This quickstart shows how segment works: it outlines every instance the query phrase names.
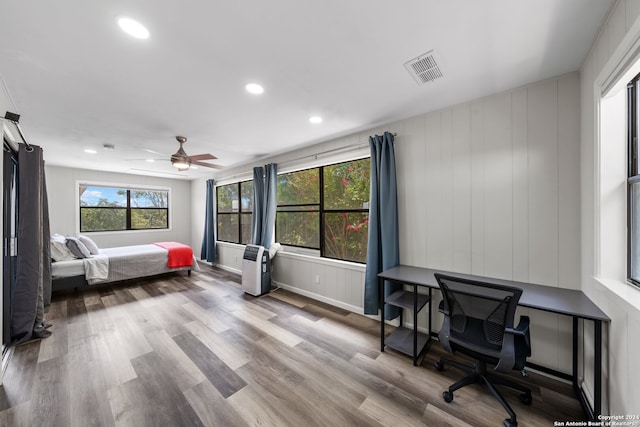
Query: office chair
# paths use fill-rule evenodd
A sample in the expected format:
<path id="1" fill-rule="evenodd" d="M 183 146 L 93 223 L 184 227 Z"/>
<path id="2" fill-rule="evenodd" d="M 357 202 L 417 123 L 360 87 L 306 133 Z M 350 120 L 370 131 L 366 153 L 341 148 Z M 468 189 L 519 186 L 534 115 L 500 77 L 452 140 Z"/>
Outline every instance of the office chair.
<path id="1" fill-rule="evenodd" d="M 529 327 L 529 318 L 522 315 L 518 326 L 514 329 L 515 313 L 522 291 L 518 288 L 488 283 L 435 273 L 443 298 L 438 308 L 444 315 L 444 320 L 439 335 L 440 344 L 451 353 L 460 352 L 475 359 L 473 367 L 466 366 L 455 361 L 442 359 L 435 364 L 436 369 L 443 371 L 445 363 L 470 373 L 469 375 L 452 385 L 442 394 L 445 402 L 451 402 L 454 397 L 454 391 L 473 383 L 484 383 L 508 413 L 510 418 L 504 420 L 504 427 L 517 427 L 516 414 L 496 388 L 496 384 L 510 387 L 522 392 L 519 399 L 525 404 L 530 405 L 532 401 L 531 390 L 513 381 L 487 373 L 487 364 L 495 365 L 495 372 L 521 371 L 522 376 L 527 376 L 525 369 L 526 358 L 531 355 Z"/>

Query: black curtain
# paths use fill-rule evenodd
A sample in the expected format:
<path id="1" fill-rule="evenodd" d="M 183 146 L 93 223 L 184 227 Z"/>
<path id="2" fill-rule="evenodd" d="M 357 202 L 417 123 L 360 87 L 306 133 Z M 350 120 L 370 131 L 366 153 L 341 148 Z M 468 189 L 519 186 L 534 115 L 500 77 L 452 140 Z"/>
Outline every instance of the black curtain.
<path id="1" fill-rule="evenodd" d="M 51 301 L 51 269 L 49 219 L 44 169 L 43 150 L 37 146 L 27 147 L 21 143 L 18 154 L 18 207 L 16 283 L 12 291 L 11 324 L 11 341 L 16 344 L 35 338 L 47 337 L 51 333 L 45 329 L 44 318 L 44 306 Z"/>

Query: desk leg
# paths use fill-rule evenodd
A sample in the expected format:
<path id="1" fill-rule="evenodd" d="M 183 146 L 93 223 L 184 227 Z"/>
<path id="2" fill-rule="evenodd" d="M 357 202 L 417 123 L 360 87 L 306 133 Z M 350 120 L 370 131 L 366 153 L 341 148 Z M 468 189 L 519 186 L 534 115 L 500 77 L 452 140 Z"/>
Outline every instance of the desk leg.
<path id="1" fill-rule="evenodd" d="M 573 324 L 572 347 L 572 382 L 574 390 L 578 390 L 578 340 L 579 318 L 577 317 L 573 317 Z"/>
<path id="2" fill-rule="evenodd" d="M 429 334 L 429 338 L 427 339 L 431 340 L 432 332 L 432 303 L 433 305 L 432 289 L 433 288 L 429 287 L 428 292 L 429 292 L 428 313 L 428 318 L 429 324 L 428 328 Z"/>
<path id="3" fill-rule="evenodd" d="M 578 335 L 579 319 L 573 316 L 573 341 L 572 379 L 573 387 L 584 410 L 588 417 L 593 420 L 597 420 L 602 410 L 602 320 L 594 320 L 594 398 L 593 407 L 590 405 L 583 389 L 578 383 Z"/>
<path id="4" fill-rule="evenodd" d="M 418 329 L 417 322 L 417 298 L 418 300 L 417 291 L 417 285 L 413 285 L 414 289 L 413 308 L 413 366 L 417 366 L 417 361 L 418 357 L 417 350 L 417 333 Z"/>
<path id="5" fill-rule="evenodd" d="M 381 331 L 380 334 L 381 344 L 380 351 L 384 353 L 384 349 L 385 345 L 384 342 L 385 338 L 384 335 L 385 331 L 384 318 L 384 280 L 380 278 L 378 280 L 378 289 L 379 307 Z"/>
<path id="6" fill-rule="evenodd" d="M 601 414 L 602 394 L 602 320 L 594 320 L 594 343 L 595 347 L 594 374 L 594 417 L 597 418 Z"/>

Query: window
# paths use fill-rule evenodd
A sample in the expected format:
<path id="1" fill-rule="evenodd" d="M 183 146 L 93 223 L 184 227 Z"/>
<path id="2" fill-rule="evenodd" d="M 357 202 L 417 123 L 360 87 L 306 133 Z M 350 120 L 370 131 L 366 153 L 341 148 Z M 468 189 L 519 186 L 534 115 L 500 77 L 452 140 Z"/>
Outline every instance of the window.
<path id="1" fill-rule="evenodd" d="M 320 226 L 320 172 L 318 168 L 282 174 L 278 176 L 277 192 L 278 202 L 276 217 L 276 241 L 282 244 L 315 249 L 320 249 L 320 238 L 319 234 Z"/>
<path id="2" fill-rule="evenodd" d="M 370 179 L 370 158 L 323 167 L 323 220 L 322 231 L 323 241 L 322 256 L 365 263 L 366 257 L 368 237 L 368 214 Z"/>
<path id="3" fill-rule="evenodd" d="M 276 219 L 276 241 L 286 245 L 315 249 L 319 249 L 323 257 L 366 263 L 366 254 L 368 234 L 368 215 L 370 158 L 358 160 L 278 175 L 278 203 Z"/>
<path id="4" fill-rule="evenodd" d="M 80 232 L 135 230 L 158 229 L 169 229 L 168 190 L 124 188 L 85 184 L 79 184 Z"/>
<path id="5" fill-rule="evenodd" d="M 628 134 L 627 138 L 628 142 L 627 189 L 627 250 L 628 261 L 627 264 L 627 277 L 630 282 L 640 287 L 640 166 L 638 162 L 638 154 L 639 148 L 638 133 L 640 118 L 640 108 L 638 108 L 640 83 L 640 75 L 638 75 L 627 85 L 627 114 Z"/>
<path id="6" fill-rule="evenodd" d="M 217 240 L 234 243 L 246 244 L 250 243 L 251 237 L 251 217 L 253 206 L 253 180 L 241 182 L 216 187 L 217 207 Z"/>

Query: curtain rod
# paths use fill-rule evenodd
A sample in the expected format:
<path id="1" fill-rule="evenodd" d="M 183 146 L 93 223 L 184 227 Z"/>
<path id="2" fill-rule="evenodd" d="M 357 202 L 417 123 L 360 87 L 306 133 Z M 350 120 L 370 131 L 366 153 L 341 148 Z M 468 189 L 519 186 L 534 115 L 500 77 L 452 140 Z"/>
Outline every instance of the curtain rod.
<path id="1" fill-rule="evenodd" d="M 350 151 L 348 150 L 363 148 L 364 144 L 357 144 L 346 146 L 336 148 L 300 157 L 283 161 L 277 164 L 286 164 L 297 161 L 309 158 L 314 158 L 315 160 L 319 156 L 336 152 L 345 151 Z M 394 137 L 398 135 L 394 132 L 395 133 L 391 133 Z"/>
<path id="2" fill-rule="evenodd" d="M 5 114 L 5 119 L 13 123 L 16 127 L 21 138 L 25 145 L 25 149 L 27 152 L 31 152 L 34 150 L 32 146 L 28 143 L 23 133 L 19 124 L 20 115 L 7 111 Z"/>
<path id="3" fill-rule="evenodd" d="M 348 151 L 354 149 L 358 149 L 362 148 L 366 145 L 361 143 L 357 144 L 346 146 L 336 148 L 317 153 L 307 155 L 295 158 L 282 161 L 277 163 L 278 165 L 282 165 L 301 160 L 311 158 L 317 159 L 317 157 L 323 155 L 341 151 Z M 230 176 L 223 178 L 226 179 L 233 179 L 237 178 L 241 176 L 247 175 L 251 172 L 245 172 L 247 173 L 234 174 Z M 264 159 L 267 159 L 271 156 L 268 156 L 257 160 L 258 163 Z M 395 137 L 398 134 L 394 132 L 391 134 Z"/>

